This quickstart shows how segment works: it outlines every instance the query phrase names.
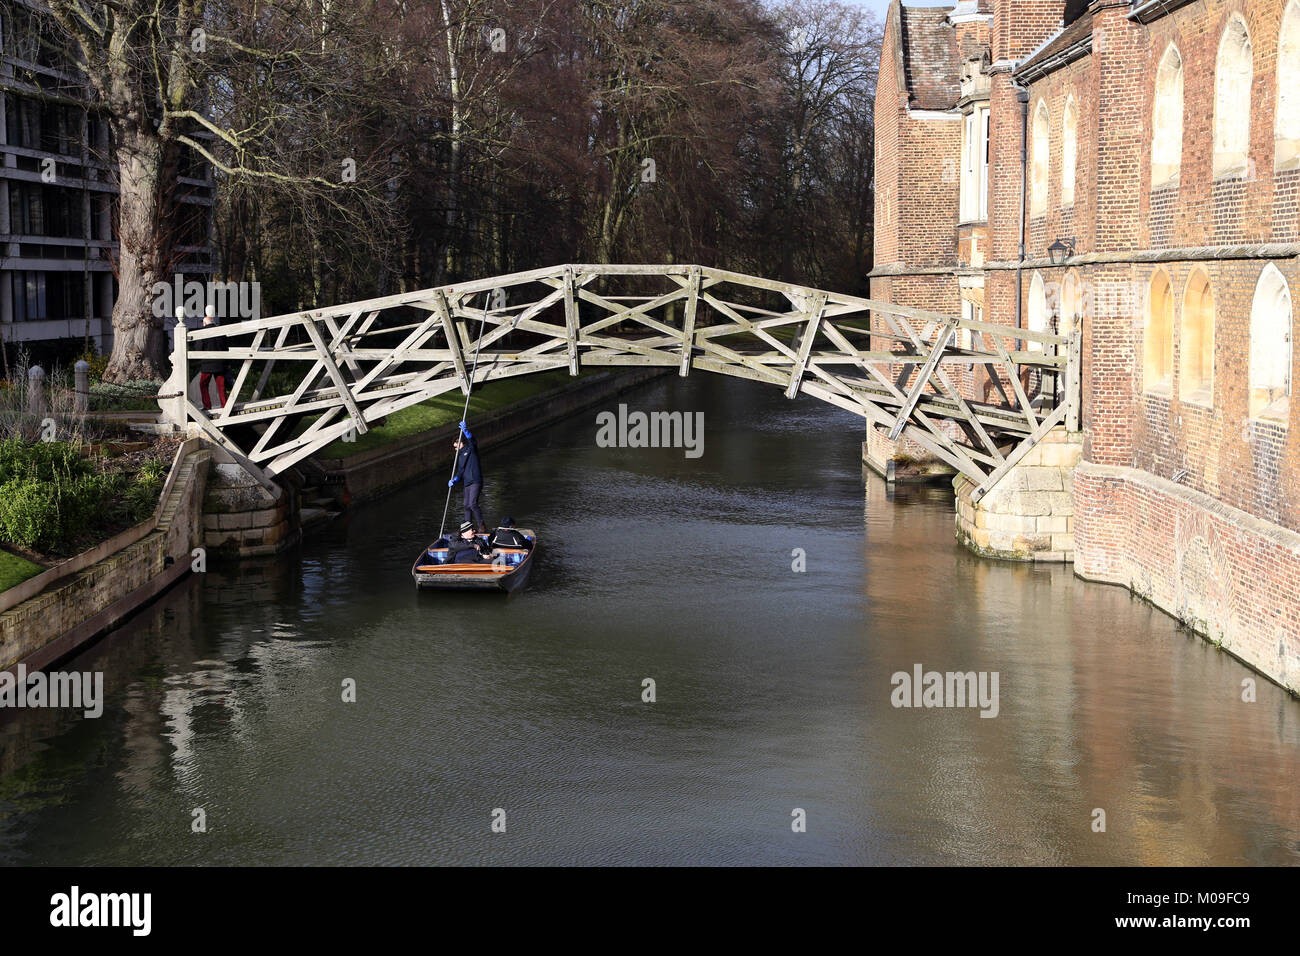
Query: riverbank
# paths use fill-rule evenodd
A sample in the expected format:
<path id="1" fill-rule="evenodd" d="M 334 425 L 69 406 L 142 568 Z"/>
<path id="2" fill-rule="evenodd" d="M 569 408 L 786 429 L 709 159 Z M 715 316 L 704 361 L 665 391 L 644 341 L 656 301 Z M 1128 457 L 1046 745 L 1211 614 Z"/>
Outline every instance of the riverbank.
<path id="1" fill-rule="evenodd" d="M 458 423 L 465 411 L 464 395 L 458 390 L 453 390 L 387 416 L 383 425 L 374 426 L 351 441 L 338 440 L 325 447 L 314 457 L 332 460 L 347 459 Z M 482 417 L 508 407 L 520 407 L 546 393 L 563 387 L 591 381 L 602 373 L 587 371 L 574 379 L 563 369 L 491 381 L 477 386 L 470 399 L 468 414 L 471 425 L 476 425 Z"/>
<path id="2" fill-rule="evenodd" d="M 178 446 L 152 517 L 73 557 L 35 575 L 0 594 L 0 670 L 11 669 L 22 663 L 30 670 L 47 667 L 113 627 L 160 594 L 191 569 L 191 553 L 201 534 L 200 511 L 210 454 L 198 439 L 191 439 Z"/>
<path id="3" fill-rule="evenodd" d="M 373 499 L 418 481 L 435 480 L 440 489 L 445 483 L 451 462 L 450 444 L 458 432 L 459 404 L 454 415 L 442 426 L 367 448 L 358 443 L 357 451 L 342 443 L 334 444 L 314 460 L 326 482 L 323 490 L 344 507 Z M 668 373 L 669 369 L 653 367 L 628 371 L 590 373 L 575 379 L 564 376 L 562 384 L 473 417 L 471 427 L 480 449 L 491 449 L 610 399 Z"/>

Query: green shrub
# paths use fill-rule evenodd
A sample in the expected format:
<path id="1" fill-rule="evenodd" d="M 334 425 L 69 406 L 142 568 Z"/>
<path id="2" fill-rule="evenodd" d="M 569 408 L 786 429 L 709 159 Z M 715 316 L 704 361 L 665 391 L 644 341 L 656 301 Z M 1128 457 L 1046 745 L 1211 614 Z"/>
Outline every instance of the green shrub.
<path id="1" fill-rule="evenodd" d="M 168 472 L 168 465 L 159 458 L 153 458 L 145 461 L 141 466 L 136 480 L 142 482 L 157 483 L 159 490 Z"/>
<path id="2" fill-rule="evenodd" d="M 61 532 L 59 517 L 59 491 L 51 484 L 24 478 L 13 478 L 0 486 L 0 531 L 6 540 L 30 549 L 48 551 L 57 545 Z"/>
<path id="3" fill-rule="evenodd" d="M 149 517 L 157 507 L 167 472 L 167 465 L 159 459 L 148 459 L 141 467 L 140 471 L 125 493 L 125 500 L 130 519 L 133 523 L 137 523 Z"/>
<path id="4" fill-rule="evenodd" d="M 17 437 L 0 440 L 0 485 L 16 474 L 24 472 L 26 465 L 26 453 L 27 443 Z"/>
<path id="5" fill-rule="evenodd" d="M 89 366 L 89 377 L 91 382 L 98 382 L 102 377 L 106 369 L 109 359 L 108 355 L 100 354 L 91 349 L 85 349 L 78 358 L 87 362 Z"/>
<path id="6" fill-rule="evenodd" d="M 28 444 L 16 439 L 0 442 L 0 534 L 6 541 L 44 553 L 59 553 L 71 547 L 79 533 L 101 524 L 113 515 L 114 501 L 124 492 L 125 480 L 119 475 L 97 474 L 90 463 L 80 457 L 75 448 L 62 442 Z"/>
<path id="7" fill-rule="evenodd" d="M 49 482 L 60 480 L 69 481 L 79 476 L 90 474 L 93 470 L 92 465 L 82 457 L 73 445 L 63 442 L 44 442 L 28 443 L 18 437 L 0 441 L 0 484 L 14 477 Z"/>
<path id="8" fill-rule="evenodd" d="M 156 408 L 156 397 L 162 385 L 160 381 L 144 380 L 133 380 L 125 383 L 96 382 L 90 386 L 89 395 L 91 409 L 96 411 L 119 410 L 143 410 Z"/>

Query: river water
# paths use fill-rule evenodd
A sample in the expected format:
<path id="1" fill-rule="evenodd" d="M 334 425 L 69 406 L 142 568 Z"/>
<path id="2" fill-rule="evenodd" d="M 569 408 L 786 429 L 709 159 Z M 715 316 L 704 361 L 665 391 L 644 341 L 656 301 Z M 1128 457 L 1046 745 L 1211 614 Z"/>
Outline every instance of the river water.
<path id="1" fill-rule="evenodd" d="M 1300 863 L 1300 702 L 1258 677 L 1254 703 L 1241 700 L 1249 670 L 1122 589 L 1080 582 L 1065 569 L 980 561 L 954 543 L 951 493 L 944 488 L 888 488 L 860 467 L 861 420 L 833 407 L 742 381 L 703 375 L 662 379 L 624 396 L 631 409 L 705 413 L 703 455 L 690 459 L 682 449 L 596 447 L 596 409 L 484 455 L 489 520 L 507 511 L 540 533 L 543 548 L 529 586 L 512 596 L 415 593 L 408 571 L 418 550 L 436 535 L 444 497 L 442 478 L 354 510 L 279 559 L 193 576 L 63 669 L 104 670 L 107 702 L 99 720 L 57 711 L 12 711 L 0 727 L 0 860 L 9 864 L 422 864 L 426 863 L 727 864 L 1220 864 Z M 894 707 L 892 674 L 923 671 L 997 673 L 997 716 L 969 707 Z M 355 682 L 356 702 L 343 702 L 345 680 Z"/>

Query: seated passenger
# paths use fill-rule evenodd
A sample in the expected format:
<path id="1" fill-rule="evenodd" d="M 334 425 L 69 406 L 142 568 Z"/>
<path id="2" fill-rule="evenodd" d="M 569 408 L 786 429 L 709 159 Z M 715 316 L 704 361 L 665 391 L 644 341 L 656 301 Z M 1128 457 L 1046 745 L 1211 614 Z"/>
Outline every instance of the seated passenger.
<path id="1" fill-rule="evenodd" d="M 513 518 L 505 517 L 502 521 L 500 526 L 494 533 L 491 539 L 492 547 L 509 548 L 523 548 L 527 546 L 527 542 L 523 534 L 513 527 Z"/>
<path id="2" fill-rule="evenodd" d="M 474 563 L 490 560 L 490 547 L 475 535 L 475 528 L 473 522 L 467 521 L 460 526 L 459 535 L 449 537 L 448 542 L 449 552 L 447 562 L 451 564 L 462 563 Z"/>

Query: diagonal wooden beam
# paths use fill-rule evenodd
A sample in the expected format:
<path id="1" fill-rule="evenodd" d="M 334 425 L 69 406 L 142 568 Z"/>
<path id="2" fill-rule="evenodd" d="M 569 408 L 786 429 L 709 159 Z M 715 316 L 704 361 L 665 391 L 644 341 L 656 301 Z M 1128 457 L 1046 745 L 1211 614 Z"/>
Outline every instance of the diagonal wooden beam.
<path id="1" fill-rule="evenodd" d="M 1022 411 L 1028 422 L 1031 430 L 1037 428 L 1038 422 L 1029 399 L 1020 381 L 1018 370 L 1004 347 L 996 335 L 990 337 L 995 348 L 1009 376 L 1012 387 L 1016 395 Z"/>
<path id="2" fill-rule="evenodd" d="M 918 373 L 916 379 L 908 393 L 906 402 L 899 410 L 897 418 L 887 435 L 890 440 L 896 440 L 901 432 L 922 394 L 927 387 L 932 373 L 955 331 L 955 326 L 949 323 L 944 325 L 939 334 L 930 355 Z"/>
<path id="3" fill-rule="evenodd" d="M 572 268 L 566 266 L 563 277 L 563 291 L 565 322 L 567 333 L 567 340 L 566 344 L 570 376 L 578 376 L 579 362 L 578 352 L 579 338 L 579 323 L 577 305 L 575 298 L 575 287 L 574 276 Z"/>
<path id="4" fill-rule="evenodd" d="M 251 402 L 259 399 L 267 383 L 275 365 L 275 360 L 273 356 L 267 362 L 252 395 Z M 275 344 L 272 349 L 272 355 L 282 349 L 289 333 L 291 326 L 285 325 L 279 328 Z"/>
<path id="5" fill-rule="evenodd" d="M 360 370 L 356 362 L 352 357 L 346 342 L 352 330 L 362 315 L 363 310 L 356 310 L 350 314 L 342 327 L 338 324 L 333 316 L 325 315 L 323 320 L 330 331 L 332 338 L 330 347 L 331 351 L 342 350 L 344 363 L 349 370 L 354 381 L 361 375 Z"/>
<path id="6" fill-rule="evenodd" d="M 205 412 L 196 406 L 186 398 L 185 402 L 188 418 L 196 423 L 209 438 L 218 444 L 266 489 L 274 494 L 279 494 L 279 487 L 268 477 L 266 472 L 247 457 L 221 430 L 216 427 Z"/>
<path id="7" fill-rule="evenodd" d="M 243 360 L 235 382 L 229 392 L 226 403 L 221 410 L 219 419 L 223 420 L 229 417 L 236 404 L 237 397 L 244 384 L 254 360 L 250 357 Z M 252 345 L 253 351 L 258 351 L 265 335 L 265 330 L 257 330 Z"/>
<path id="8" fill-rule="evenodd" d="M 437 309 L 437 303 L 441 302 L 445 312 L 445 301 L 436 297 L 433 303 L 435 309 L 409 333 L 406 338 L 387 357 L 376 364 L 358 383 L 358 390 L 363 389 L 393 367 L 401 363 L 410 351 L 420 346 L 435 334 L 442 318 Z"/>
<path id="9" fill-rule="evenodd" d="M 305 329 L 320 355 L 321 361 L 327 373 L 339 391 L 339 395 L 351 416 L 359 434 L 365 434 L 368 430 L 365 419 L 350 390 L 349 384 L 341 372 L 314 321 L 309 318 L 305 323 Z"/>
<path id="10" fill-rule="evenodd" d="M 1001 464 L 981 479 L 977 479 L 977 486 L 972 492 L 972 501 L 977 502 L 994 487 L 1001 478 L 1012 468 L 1055 427 L 1066 418 L 1067 406 L 1062 404 L 1050 413 L 1029 436 L 1023 439 L 1005 458 Z"/>
<path id="11" fill-rule="evenodd" d="M 689 297 L 686 304 L 682 335 L 682 357 L 678 375 L 684 377 L 688 376 L 692 355 L 692 341 L 693 337 L 700 291 L 700 274 L 697 267 L 691 267 L 689 278 L 688 293 Z"/>
<path id="12" fill-rule="evenodd" d="M 452 357 L 452 361 L 461 384 L 462 394 L 469 396 L 471 387 L 464 359 L 462 345 L 458 331 L 454 326 L 452 317 L 446 301 L 441 292 L 435 294 L 434 302 L 436 314 L 442 326 Z"/>
<path id="13" fill-rule="evenodd" d="M 785 394 L 788 399 L 793 399 L 798 393 L 805 369 L 822 320 L 826 302 L 826 296 L 818 293 L 813 302 L 813 308 L 809 310 L 809 318 L 802 337 L 798 353 Z"/>

